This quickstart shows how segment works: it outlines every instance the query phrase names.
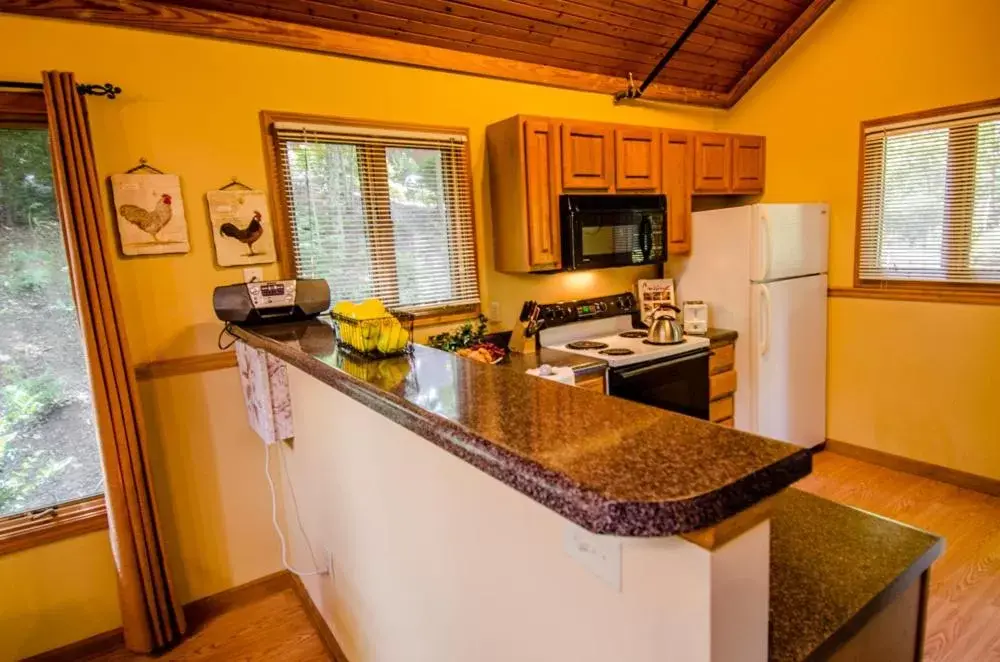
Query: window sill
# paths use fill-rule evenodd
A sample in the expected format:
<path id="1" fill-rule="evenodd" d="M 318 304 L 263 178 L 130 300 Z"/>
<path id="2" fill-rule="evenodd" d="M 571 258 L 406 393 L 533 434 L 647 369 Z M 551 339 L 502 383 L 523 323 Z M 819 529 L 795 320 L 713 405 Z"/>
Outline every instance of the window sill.
<path id="1" fill-rule="evenodd" d="M 457 322 L 471 320 L 475 320 L 480 313 L 479 307 L 464 310 L 450 311 L 444 310 L 438 313 L 430 312 L 421 316 L 417 316 L 414 322 L 414 327 L 417 328 L 435 326 Z"/>
<path id="2" fill-rule="evenodd" d="M 1000 290 L 951 287 L 924 287 L 867 285 L 859 285 L 855 287 L 828 288 L 828 296 L 832 298 L 846 298 L 945 303 L 987 305 L 1000 305 Z"/>
<path id="3" fill-rule="evenodd" d="M 108 522 L 104 495 L 100 495 L 55 506 L 48 515 L 40 516 L 36 510 L 33 518 L 32 513 L 26 513 L 0 518 L 0 555 L 21 551 L 60 540 L 108 528 Z"/>

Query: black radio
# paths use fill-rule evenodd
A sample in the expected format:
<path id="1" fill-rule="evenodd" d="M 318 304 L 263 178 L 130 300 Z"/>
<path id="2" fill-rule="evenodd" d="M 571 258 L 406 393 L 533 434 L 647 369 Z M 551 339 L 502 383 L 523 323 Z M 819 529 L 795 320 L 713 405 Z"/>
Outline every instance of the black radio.
<path id="1" fill-rule="evenodd" d="M 277 281 L 264 281 L 234 284 L 215 288 L 213 298 L 214 310 L 219 320 L 250 325 L 304 320 L 314 318 L 330 308 L 330 290 L 327 282 L 322 279 L 294 279 Z"/>

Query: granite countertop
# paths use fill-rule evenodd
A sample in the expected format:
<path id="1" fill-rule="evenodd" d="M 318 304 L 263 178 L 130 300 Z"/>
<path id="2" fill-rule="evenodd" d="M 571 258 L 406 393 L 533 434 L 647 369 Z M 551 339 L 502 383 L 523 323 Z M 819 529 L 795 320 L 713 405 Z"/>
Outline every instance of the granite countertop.
<path id="1" fill-rule="evenodd" d="M 331 322 L 322 320 L 248 328 L 233 326 L 233 333 L 251 345 L 267 351 L 396 422 L 562 516 L 595 533 L 629 536 L 668 536 L 714 525 L 783 489 L 811 472 L 811 454 L 805 449 L 670 412 L 458 357 L 452 354 L 416 344 L 412 355 L 361 363 L 336 348 Z"/>
<path id="2" fill-rule="evenodd" d="M 943 551 L 943 539 L 920 530 L 794 489 L 788 489 L 774 499 L 771 523 L 770 635 L 770 662 L 796 662 L 825 659 L 877 611 L 917 580 Z"/>
<path id="3" fill-rule="evenodd" d="M 710 346 L 717 346 L 732 343 L 736 341 L 738 337 L 738 333 L 734 330 L 714 328 L 709 328 L 705 336 L 710 340 Z"/>

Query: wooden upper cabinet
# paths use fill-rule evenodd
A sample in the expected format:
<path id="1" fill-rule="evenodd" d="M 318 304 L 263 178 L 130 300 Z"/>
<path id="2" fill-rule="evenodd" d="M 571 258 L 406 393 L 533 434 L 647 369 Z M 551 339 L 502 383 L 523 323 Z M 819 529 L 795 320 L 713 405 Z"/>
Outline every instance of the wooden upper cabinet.
<path id="1" fill-rule="evenodd" d="M 732 186 L 732 148 L 731 137 L 723 134 L 710 134 L 700 133 L 695 135 L 694 144 L 694 193 L 729 193 Z"/>
<path id="2" fill-rule="evenodd" d="M 691 251 L 691 199 L 694 157 L 693 140 L 691 134 L 682 132 L 663 131 L 662 136 L 662 191 L 667 197 L 668 212 L 667 219 L 667 246 L 669 254 L 685 254 Z"/>
<path id="3" fill-rule="evenodd" d="M 558 204 L 561 184 L 559 125 L 557 121 L 516 116 L 487 127 L 487 147 L 489 162 L 493 232 L 494 264 L 499 271 L 520 273 L 554 271 L 561 268 L 561 239 Z"/>
<path id="4" fill-rule="evenodd" d="M 607 126 L 577 123 L 563 123 L 561 132 L 562 180 L 562 188 L 596 192 L 609 192 L 614 190 L 615 171 L 614 160 L 613 129 Z"/>
<path id="5" fill-rule="evenodd" d="M 638 191 L 657 192 L 661 191 L 660 170 L 661 153 L 660 148 L 660 132 L 654 129 L 622 127 L 615 129 L 615 189 L 620 192 L 635 190 Z"/>
<path id="6" fill-rule="evenodd" d="M 750 136 L 738 135 L 731 138 L 732 146 L 732 193 L 763 193 L 765 176 L 765 138 L 758 136 Z"/>
<path id="7" fill-rule="evenodd" d="M 558 179 L 558 141 L 555 125 L 541 120 L 526 120 L 523 126 L 526 199 L 526 217 L 528 228 L 529 265 L 534 269 L 552 269 L 561 267 L 561 249 L 558 201 L 559 190 Z"/>

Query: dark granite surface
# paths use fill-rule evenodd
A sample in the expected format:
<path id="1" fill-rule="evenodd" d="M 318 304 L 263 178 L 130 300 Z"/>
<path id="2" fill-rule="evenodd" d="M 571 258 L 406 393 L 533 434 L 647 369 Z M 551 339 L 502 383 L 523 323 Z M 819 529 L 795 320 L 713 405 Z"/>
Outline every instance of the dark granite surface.
<path id="1" fill-rule="evenodd" d="M 709 328 L 705 335 L 710 341 L 710 346 L 714 347 L 735 342 L 738 337 L 738 333 L 734 330 L 714 328 Z"/>
<path id="2" fill-rule="evenodd" d="M 776 497 L 771 523 L 770 662 L 796 662 L 825 659 L 879 609 L 917 580 L 943 550 L 943 540 L 929 533 L 794 489 L 790 489 Z"/>
<path id="3" fill-rule="evenodd" d="M 421 436 L 568 519 L 593 532 L 629 536 L 664 536 L 711 526 L 776 493 L 811 472 L 811 455 L 807 450 L 648 406 L 545 380 L 419 345 L 411 355 L 360 364 L 336 349 L 331 326 L 325 319 L 306 322 L 233 330 L 236 335 L 282 359 Z"/>

